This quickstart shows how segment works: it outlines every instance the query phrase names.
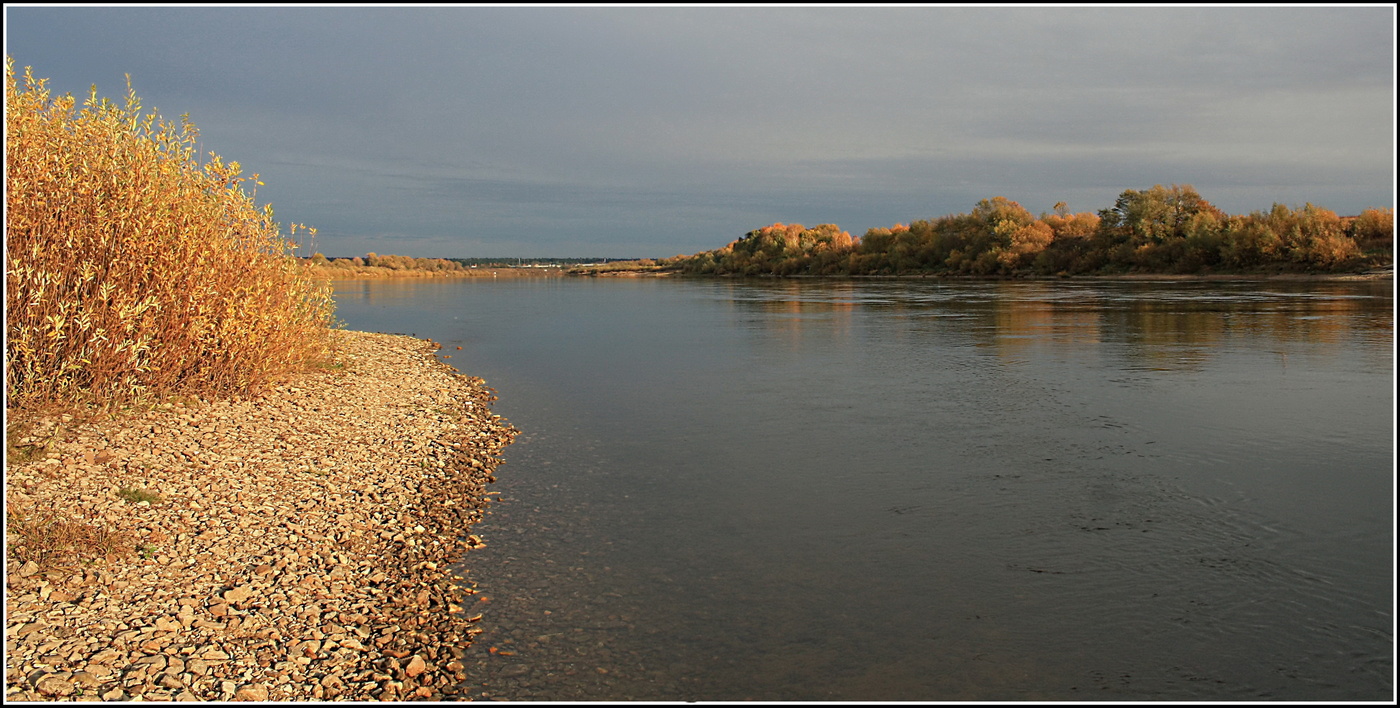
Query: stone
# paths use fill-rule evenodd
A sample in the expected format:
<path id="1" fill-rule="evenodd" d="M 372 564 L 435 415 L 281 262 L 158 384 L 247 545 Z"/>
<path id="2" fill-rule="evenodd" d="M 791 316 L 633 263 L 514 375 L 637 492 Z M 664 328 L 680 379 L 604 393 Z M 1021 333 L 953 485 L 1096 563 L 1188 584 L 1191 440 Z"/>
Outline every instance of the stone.
<path id="1" fill-rule="evenodd" d="M 47 628 L 47 626 L 42 622 L 35 621 L 24 625 L 15 633 L 15 638 L 23 638 L 35 632 L 38 632 Z"/>
<path id="2" fill-rule="evenodd" d="M 433 701 L 456 697 L 434 673 L 448 646 L 469 642 L 471 632 L 446 613 L 423 613 L 418 593 L 446 576 L 465 543 L 444 541 L 421 529 L 466 528 L 485 510 L 484 486 L 514 431 L 491 416 L 485 383 L 448 372 L 412 337 L 334 331 L 337 346 L 353 363 L 340 372 L 299 375 L 294 386 L 272 387 L 249 401 L 191 401 L 93 422 L 78 435 L 53 439 L 55 465 L 7 464 L 7 494 L 37 508 L 63 509 L 131 537 L 172 561 L 164 565 L 139 557 L 60 579 L 33 562 L 16 565 L 6 597 L 7 700 L 255 700 L 260 699 L 366 701 L 381 697 L 421 697 L 420 684 L 434 687 Z M 114 493 L 123 488 L 159 489 L 163 502 L 138 508 Z M 365 649 L 374 640 L 404 657 L 396 675 L 379 675 L 384 653 Z M 99 466 L 95 450 L 111 448 L 114 457 Z M 421 414 L 433 409 L 454 411 L 454 415 Z M 436 588 L 423 599 L 436 603 Z"/>
<path id="3" fill-rule="evenodd" d="M 145 656 L 134 659 L 131 663 L 137 666 L 149 666 L 151 671 L 161 671 L 166 667 L 167 659 L 164 655 L 158 654 L 149 656 Z"/>
<path id="4" fill-rule="evenodd" d="M 418 655 L 414 655 L 404 668 L 405 673 L 411 678 L 415 678 L 427 670 L 426 662 Z"/>
<path id="5" fill-rule="evenodd" d="M 101 684 L 99 677 L 89 672 L 77 672 L 72 677 L 72 681 L 76 684 L 89 688 L 95 687 Z"/>
<path id="6" fill-rule="evenodd" d="M 120 658 L 120 654 L 116 650 L 108 649 L 99 652 L 91 657 L 90 662 L 105 665 L 111 665 Z"/>
<path id="7" fill-rule="evenodd" d="M 50 675 L 39 680 L 36 684 L 36 688 L 41 695 L 56 696 L 66 696 L 70 695 L 74 692 L 75 688 L 74 684 L 68 679 Z"/>
<path id="8" fill-rule="evenodd" d="M 249 684 L 239 687 L 235 692 L 234 697 L 236 701 L 264 702 L 268 700 L 268 690 L 264 684 Z"/>
<path id="9" fill-rule="evenodd" d="M 89 663 L 85 669 L 85 672 L 99 679 L 104 679 L 114 673 L 114 669 L 108 666 L 94 663 Z"/>

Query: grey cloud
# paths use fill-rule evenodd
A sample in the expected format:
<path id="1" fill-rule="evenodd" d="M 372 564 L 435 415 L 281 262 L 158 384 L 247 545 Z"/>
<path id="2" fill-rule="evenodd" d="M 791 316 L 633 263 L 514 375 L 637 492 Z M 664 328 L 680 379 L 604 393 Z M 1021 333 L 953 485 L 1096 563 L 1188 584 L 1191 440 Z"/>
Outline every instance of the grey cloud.
<path id="1" fill-rule="evenodd" d="M 1394 12 L 1386 7 L 943 8 L 902 7 L 519 7 L 7 8 L 8 52 L 65 91 L 120 95 L 128 71 L 140 96 L 169 116 L 189 111 L 208 147 L 262 174 L 280 218 L 318 225 L 327 250 L 409 252 L 414 248 L 515 249 L 518 255 L 570 255 L 559 248 L 658 256 L 715 247 L 771 221 L 834 222 L 851 231 L 970 209 L 978 199 L 1003 194 L 1039 211 L 1064 198 L 1079 210 L 1107 207 L 1121 189 L 1188 181 L 1227 210 L 1242 211 L 1306 199 L 1346 212 L 1393 202 Z"/>

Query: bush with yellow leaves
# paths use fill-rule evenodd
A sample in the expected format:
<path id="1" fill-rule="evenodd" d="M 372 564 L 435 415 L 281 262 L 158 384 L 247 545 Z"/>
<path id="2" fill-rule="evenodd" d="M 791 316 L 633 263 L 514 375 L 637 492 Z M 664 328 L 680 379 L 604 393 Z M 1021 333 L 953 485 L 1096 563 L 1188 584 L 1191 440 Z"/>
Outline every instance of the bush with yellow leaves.
<path id="1" fill-rule="evenodd" d="M 238 162 L 226 163 L 214 153 L 202 165 L 197 158 L 197 131 L 185 115 L 178 125 L 142 111 L 129 84 L 125 107 L 97 97 L 95 86 L 80 107 L 71 95 L 56 97 L 26 67 L 22 84 L 7 56 L 6 97 L 6 378 L 7 410 L 64 403 L 118 406 L 172 396 L 224 396 L 251 393 L 324 357 L 335 307 L 328 287 L 311 280 L 293 254 L 293 242 L 273 220 L 271 207 L 257 208 L 242 184 L 259 176 L 242 177 Z"/>

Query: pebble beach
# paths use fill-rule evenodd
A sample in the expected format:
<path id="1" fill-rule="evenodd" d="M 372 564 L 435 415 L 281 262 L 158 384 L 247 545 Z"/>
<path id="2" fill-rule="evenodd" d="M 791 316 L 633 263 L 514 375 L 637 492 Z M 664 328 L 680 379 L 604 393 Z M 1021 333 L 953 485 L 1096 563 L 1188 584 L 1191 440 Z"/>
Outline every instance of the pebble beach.
<path id="1" fill-rule="evenodd" d="M 146 411 L 88 421 L 62 416 L 35 420 L 11 446 L 29 453 L 6 459 L 6 701 L 185 701 L 452 700 L 470 690 L 462 660 L 484 603 L 448 567 L 484 541 L 469 531 L 488 509 L 500 453 L 517 432 L 489 409 L 495 394 L 479 379 L 461 374 L 434 355 L 437 344 L 407 336 L 337 331 L 333 363 L 248 399 L 164 403 Z M 82 552 L 61 552 L 73 538 Z"/>

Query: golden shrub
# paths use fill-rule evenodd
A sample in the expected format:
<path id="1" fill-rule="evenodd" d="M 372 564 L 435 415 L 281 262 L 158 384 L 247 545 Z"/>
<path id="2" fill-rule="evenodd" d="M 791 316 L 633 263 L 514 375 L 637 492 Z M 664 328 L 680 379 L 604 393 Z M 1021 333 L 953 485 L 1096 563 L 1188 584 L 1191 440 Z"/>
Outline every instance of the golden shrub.
<path id="1" fill-rule="evenodd" d="M 56 97 L 26 67 L 22 85 L 8 56 L 6 72 L 7 232 L 6 255 L 6 408 L 62 402 L 116 405 L 172 395 L 234 395 L 254 391 L 324 355 L 334 307 L 329 288 L 310 280 L 292 254 L 293 244 L 274 221 L 270 206 L 259 210 L 241 184 L 258 176 L 242 177 L 238 162 L 225 163 L 214 152 L 202 165 L 197 158 L 197 131 L 184 115 L 179 125 L 142 112 L 139 100 L 129 86 L 124 107 L 96 96 L 96 86 L 80 107 L 71 95 Z"/>

